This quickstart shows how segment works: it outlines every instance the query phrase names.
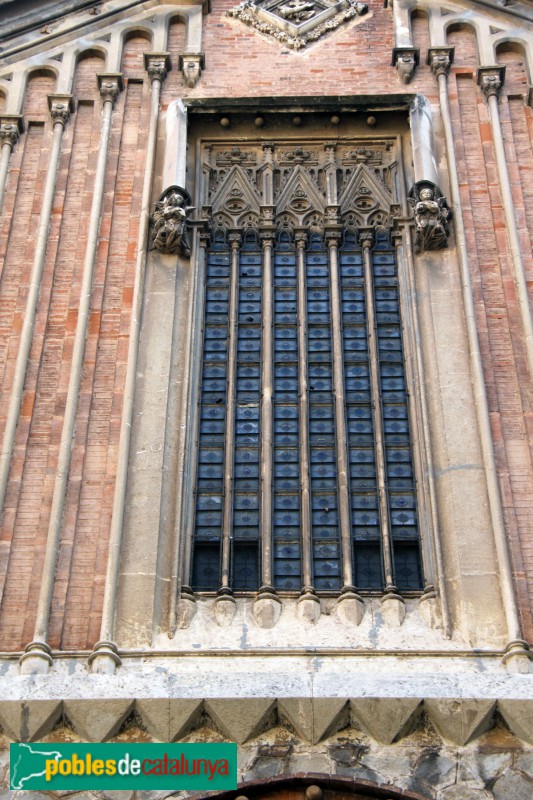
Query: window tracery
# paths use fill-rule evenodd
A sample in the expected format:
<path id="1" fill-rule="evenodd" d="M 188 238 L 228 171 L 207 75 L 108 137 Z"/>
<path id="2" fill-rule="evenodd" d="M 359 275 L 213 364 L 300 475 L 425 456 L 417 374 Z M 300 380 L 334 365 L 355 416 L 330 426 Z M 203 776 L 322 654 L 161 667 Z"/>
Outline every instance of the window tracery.
<path id="1" fill-rule="evenodd" d="M 370 141 L 228 144 L 204 144 L 202 217 L 211 234 L 206 256 L 205 305 L 191 581 L 194 591 L 245 592 L 333 592 L 419 590 L 423 586 L 402 345 L 395 248 L 389 235 L 400 209 L 397 147 L 393 137 Z"/>

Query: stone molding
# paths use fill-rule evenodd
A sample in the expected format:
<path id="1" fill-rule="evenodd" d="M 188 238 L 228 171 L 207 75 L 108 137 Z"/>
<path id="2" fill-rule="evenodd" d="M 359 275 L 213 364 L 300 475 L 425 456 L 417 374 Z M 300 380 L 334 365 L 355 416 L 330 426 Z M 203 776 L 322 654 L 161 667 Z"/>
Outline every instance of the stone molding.
<path id="1" fill-rule="evenodd" d="M 108 692 L 101 694 L 92 687 L 92 696 L 58 698 L 53 696 L 0 701 L 0 729 L 12 741 L 38 741 L 66 723 L 82 741 L 103 742 L 117 735 L 130 717 L 135 714 L 151 736 L 162 741 L 180 741 L 201 724 L 212 726 L 228 739 L 242 744 L 276 727 L 285 727 L 295 732 L 300 740 L 314 745 L 340 731 L 352 728 L 380 744 L 389 745 L 430 726 L 440 740 L 463 747 L 497 726 L 503 725 L 519 740 L 533 744 L 533 698 L 500 699 L 473 697 L 360 696 L 321 697 L 301 696 L 279 697 L 203 697 L 201 693 L 190 697 L 173 697 L 173 686 L 167 686 L 168 697 L 149 696 L 140 689 L 138 695 L 126 696 L 120 690 L 113 696 L 113 679 L 101 677 L 110 684 Z M 39 694 L 46 694 L 41 686 Z"/>

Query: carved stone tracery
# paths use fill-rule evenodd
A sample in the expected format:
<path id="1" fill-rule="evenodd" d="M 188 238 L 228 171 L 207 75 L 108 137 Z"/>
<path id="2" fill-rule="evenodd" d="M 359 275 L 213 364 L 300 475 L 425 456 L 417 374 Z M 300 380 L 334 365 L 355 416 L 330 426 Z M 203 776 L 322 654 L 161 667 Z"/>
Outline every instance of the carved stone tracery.
<path id="1" fill-rule="evenodd" d="M 352 18 L 365 15 L 368 11 L 368 5 L 357 0 L 261 0 L 255 4 L 252 0 L 245 0 L 227 12 L 229 17 L 233 17 L 291 48 L 298 51 L 335 29 Z"/>
<path id="2" fill-rule="evenodd" d="M 278 229 L 308 229 L 322 232 L 330 225 L 346 224 L 358 227 L 390 227 L 400 208 L 396 192 L 397 161 L 393 139 L 347 142 L 342 145 L 304 141 L 294 144 L 243 144 L 230 148 L 226 145 L 209 144 L 204 147 L 204 201 L 200 216 L 216 227 L 237 228 L 276 225 Z"/>

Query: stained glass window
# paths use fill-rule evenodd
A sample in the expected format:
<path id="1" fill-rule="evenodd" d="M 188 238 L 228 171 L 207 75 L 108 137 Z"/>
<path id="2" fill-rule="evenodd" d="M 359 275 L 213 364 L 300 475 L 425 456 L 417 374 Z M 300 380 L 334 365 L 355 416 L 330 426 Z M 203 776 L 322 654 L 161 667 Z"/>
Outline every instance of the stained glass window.
<path id="1" fill-rule="evenodd" d="M 339 303 L 337 314 L 342 335 L 342 353 L 335 355 L 332 313 L 332 269 L 327 245 L 321 233 L 308 233 L 301 263 L 293 234 L 286 229 L 277 235 L 272 252 L 272 326 L 267 335 L 264 329 L 264 256 L 257 233 L 248 231 L 233 250 L 223 230 L 213 235 L 206 262 L 200 417 L 193 545 L 192 584 L 195 591 L 217 591 L 221 585 L 224 563 L 224 547 L 229 547 L 229 586 L 236 591 L 256 591 L 262 584 L 261 507 L 271 503 L 271 574 L 275 590 L 299 592 L 304 584 L 304 548 L 310 553 L 312 585 L 317 592 L 339 592 L 343 581 L 340 523 L 339 462 L 334 377 L 334 358 L 342 360 L 350 525 L 353 581 L 360 591 L 384 589 L 383 536 L 389 536 L 394 582 L 400 591 L 420 590 L 422 579 L 414 475 L 410 436 L 395 251 L 385 231 L 375 235 L 371 255 L 371 287 L 365 286 L 364 255 L 355 230 L 346 229 L 338 247 Z M 261 431 L 263 361 L 265 336 L 270 335 L 273 373 L 272 441 L 267 441 Z M 261 465 L 267 447 L 272 449 L 272 496 L 262 494 Z M 379 495 L 377 459 L 382 457 L 385 497 Z M 380 414 L 383 448 L 376 448 L 376 413 Z M 309 530 L 303 530 L 303 506 L 308 501 L 310 510 Z M 377 358 L 369 346 L 369 333 L 375 337 Z M 372 386 L 379 386 L 379 398 L 372 397 Z M 304 484 L 309 486 L 309 497 L 302 495 Z M 389 530 L 382 530 L 385 513 Z"/>

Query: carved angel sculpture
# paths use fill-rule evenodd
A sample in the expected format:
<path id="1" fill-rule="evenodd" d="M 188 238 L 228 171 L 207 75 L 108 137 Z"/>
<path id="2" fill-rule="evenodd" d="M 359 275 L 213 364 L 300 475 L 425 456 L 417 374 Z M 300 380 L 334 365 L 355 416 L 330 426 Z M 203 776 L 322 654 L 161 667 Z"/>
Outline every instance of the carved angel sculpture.
<path id="1" fill-rule="evenodd" d="M 428 181 L 416 184 L 410 192 L 410 202 L 414 211 L 416 230 L 415 248 L 417 253 L 444 248 L 448 246 L 449 227 L 448 223 L 451 217 L 451 212 L 448 207 L 446 199 L 435 186 Z"/>
<path id="2" fill-rule="evenodd" d="M 152 247 L 165 254 L 179 254 L 186 257 L 190 256 L 190 247 L 186 228 L 187 216 L 195 208 L 187 203 L 191 202 L 189 194 L 179 186 L 171 186 L 165 190 L 156 204 L 151 219 L 153 227 L 153 236 Z"/>

